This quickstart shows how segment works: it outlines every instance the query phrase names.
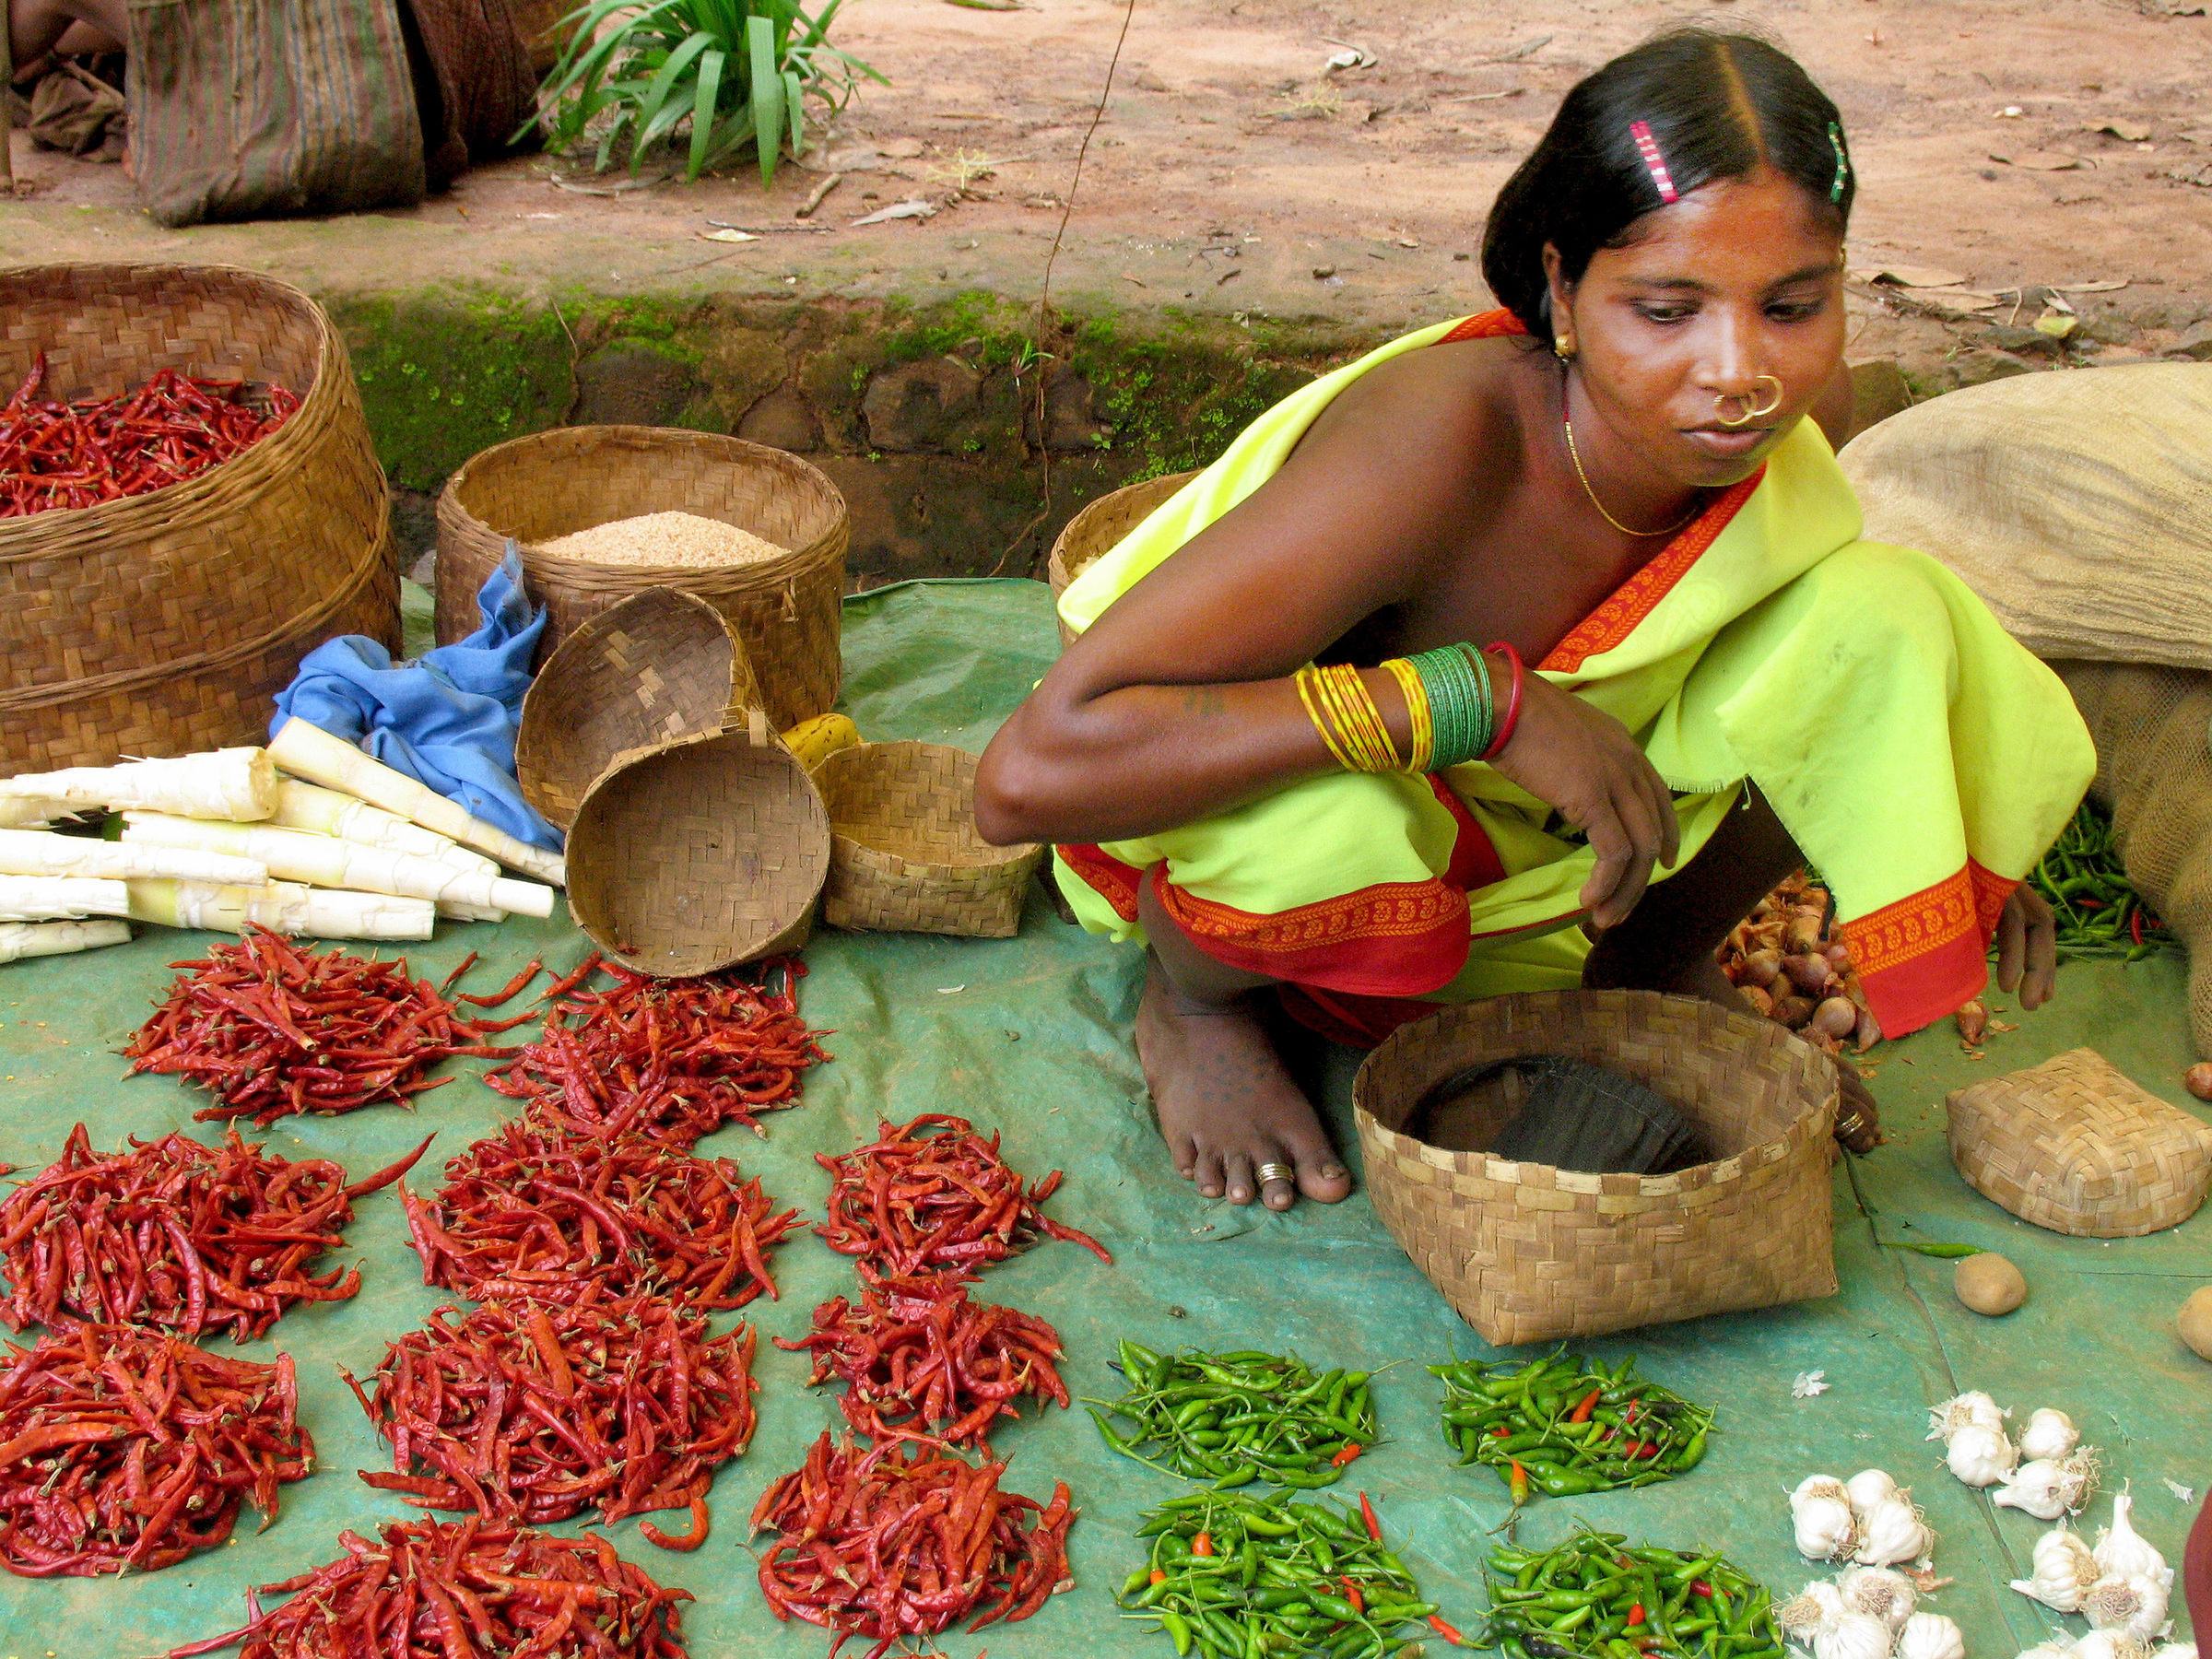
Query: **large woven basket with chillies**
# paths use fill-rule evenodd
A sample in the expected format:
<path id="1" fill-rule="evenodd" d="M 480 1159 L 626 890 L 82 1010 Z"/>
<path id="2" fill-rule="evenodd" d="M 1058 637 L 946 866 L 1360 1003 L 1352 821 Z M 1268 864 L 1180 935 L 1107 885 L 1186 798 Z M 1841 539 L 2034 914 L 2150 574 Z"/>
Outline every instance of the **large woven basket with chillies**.
<path id="1" fill-rule="evenodd" d="M 1586 1335 L 1834 1294 L 1830 1178 L 1838 1084 L 1831 1060 L 1773 1023 L 1700 999 L 1634 991 L 1528 993 L 1449 1007 L 1403 1028 L 1370 1054 L 1354 1083 L 1356 1119 L 1374 1206 L 1408 1255 L 1485 1339 L 1499 1346 Z M 1494 1061 L 1549 1053 L 1595 1063 L 1642 1082 L 1679 1110 L 1695 1129 L 1706 1160 L 1669 1174 L 1586 1173 L 1496 1158 L 1487 1151 L 1511 1113 L 1501 1096 L 1490 1118 L 1469 1118 L 1477 1150 L 1453 1149 L 1424 1140 L 1423 1100 L 1438 1082 Z"/>
<path id="2" fill-rule="evenodd" d="M 1446 1385 L 1441 1416 L 1444 1439 L 1459 1452 L 1461 1465 L 1483 1464 L 1496 1470 L 1517 1505 L 1536 1492 L 1561 1497 L 1653 1484 L 1687 1472 L 1702 1459 L 1715 1413 L 1636 1374 L 1634 1357 L 1625 1357 L 1613 1368 L 1562 1353 L 1523 1365 L 1477 1360 L 1428 1368 Z"/>

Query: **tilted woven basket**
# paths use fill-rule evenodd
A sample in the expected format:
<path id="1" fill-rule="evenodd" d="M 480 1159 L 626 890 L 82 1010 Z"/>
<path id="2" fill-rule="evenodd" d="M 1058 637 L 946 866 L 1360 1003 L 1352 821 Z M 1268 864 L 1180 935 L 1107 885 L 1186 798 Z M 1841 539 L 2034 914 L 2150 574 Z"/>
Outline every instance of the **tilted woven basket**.
<path id="1" fill-rule="evenodd" d="M 2064 1234 L 2101 1238 L 2136 1236 L 2176 1226 L 2196 1213 L 2212 1184 L 2212 1128 L 2146 1090 L 2086 1047 L 1955 1092 L 1947 1100 L 1949 1146 L 1956 1167 L 1976 1190 L 2022 1219 Z"/>
<path id="2" fill-rule="evenodd" d="M 745 651 L 725 618 L 708 602 L 675 589 L 653 587 L 587 619 L 556 648 L 535 677 L 525 697 L 516 747 L 516 771 L 525 797 L 558 828 L 568 829 L 588 787 L 619 753 L 723 730 L 761 701 Z"/>
<path id="3" fill-rule="evenodd" d="M 186 481 L 98 506 L 0 520 L 0 774 L 112 762 L 120 756 L 164 757 L 265 740 L 274 695 L 291 680 L 302 654 L 332 635 L 353 631 L 398 646 L 397 579 L 389 559 L 387 496 L 343 344 L 321 310 L 299 289 L 255 273 L 222 267 L 85 265 L 0 270 L 0 401 L 20 384 L 42 348 L 49 363 L 44 398 L 71 400 L 135 391 L 163 368 L 194 377 L 280 385 L 301 397 L 300 407 L 275 431 L 227 463 Z"/>
<path id="4" fill-rule="evenodd" d="M 825 475 L 796 455 L 738 439 L 675 429 L 594 425 L 552 429 L 512 441 L 477 454 L 450 477 L 438 504 L 437 635 L 442 643 L 461 639 L 478 625 L 475 596 L 512 538 L 520 543 L 529 594 L 549 609 L 538 662 L 588 618 L 647 587 L 675 587 L 707 601 L 731 621 L 747 653 L 771 719 L 780 730 L 830 710 L 841 687 L 840 627 L 850 519 L 842 497 Z M 643 567 L 546 556 L 535 544 L 618 520 L 672 510 L 734 524 L 791 551 L 782 558 L 716 567 Z"/>
<path id="5" fill-rule="evenodd" d="M 569 831 L 566 853 L 569 904 L 578 924 L 605 953 L 637 971 L 665 978 L 703 973 L 805 945 L 830 862 L 830 828 L 821 800 L 799 761 L 778 741 L 756 709 L 746 728 L 690 738 L 618 756 L 588 789 Z"/>
<path id="6" fill-rule="evenodd" d="M 1053 546 L 1048 562 L 1048 579 L 1055 601 L 1077 575 L 1100 556 L 1112 547 L 1197 474 L 1194 471 L 1151 478 L 1123 487 L 1088 504 L 1068 522 Z M 1063 621 L 1057 625 L 1065 647 L 1076 635 Z"/>
<path id="7" fill-rule="evenodd" d="M 1018 932 L 1029 882 L 1044 853 L 1042 846 L 994 847 L 981 840 L 972 818 L 977 757 L 947 746 L 907 741 L 865 744 L 828 755 L 813 774 L 827 806 L 833 833 L 831 864 L 824 896 L 823 919 L 832 926 L 861 930 L 924 932 L 982 937 L 1010 937 Z"/>
<path id="8" fill-rule="evenodd" d="M 1394 1033 L 1363 1063 L 1355 1083 L 1356 1120 L 1375 1208 L 1408 1255 L 1485 1340 L 1500 1346 L 1594 1335 L 1834 1294 L 1830 1180 L 1837 1083 L 1830 1060 L 1775 1024 L 1699 999 L 1629 991 L 1529 993 L 1446 1007 Z M 1516 1055 L 1562 1054 L 1597 1063 L 1643 1082 L 1688 1116 L 1715 1159 L 1667 1175 L 1588 1174 L 1437 1147 L 1415 1137 L 1410 1118 L 1429 1088 L 1464 1068 Z M 1474 1125 L 1478 1145 L 1495 1136 L 1511 1112 L 1500 1098 L 1494 1122 Z"/>

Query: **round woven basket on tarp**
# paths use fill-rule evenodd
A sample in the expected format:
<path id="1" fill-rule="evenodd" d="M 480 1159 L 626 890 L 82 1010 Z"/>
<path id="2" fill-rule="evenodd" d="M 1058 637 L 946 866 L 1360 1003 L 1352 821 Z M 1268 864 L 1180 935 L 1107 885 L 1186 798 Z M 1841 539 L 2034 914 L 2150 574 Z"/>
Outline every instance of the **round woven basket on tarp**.
<path id="1" fill-rule="evenodd" d="M 747 651 L 771 721 L 780 730 L 830 710 L 841 688 L 840 626 L 850 518 L 841 492 L 819 470 L 794 454 L 738 439 L 682 429 L 624 426 L 560 428 L 520 438 L 478 453 L 450 477 L 438 503 L 437 635 L 441 643 L 460 640 L 479 625 L 476 596 L 512 538 L 520 543 L 529 594 L 550 611 L 536 661 L 540 662 L 586 618 L 647 587 L 675 587 L 706 600 L 731 621 Z M 547 557 L 534 545 L 621 519 L 679 511 L 729 524 L 790 550 L 786 557 L 719 567 L 648 567 Z"/>
<path id="2" fill-rule="evenodd" d="M 564 830 L 571 824 L 585 791 L 618 754 L 720 731 L 759 704 L 759 692 L 742 646 L 723 615 L 703 599 L 669 588 L 653 587 L 587 619 L 558 646 L 536 675 L 524 700 L 516 747 L 516 769 L 523 794 L 548 820 Z"/>
<path id="3" fill-rule="evenodd" d="M 299 289 L 254 273 L 223 267 L 76 265 L 0 270 L 0 401 L 20 384 L 43 349 L 49 365 L 43 397 L 67 401 L 134 391 L 164 368 L 193 377 L 281 385 L 302 400 L 280 428 L 224 465 L 182 483 L 97 506 L 0 520 L 0 774 L 112 762 L 120 756 L 165 757 L 265 740 L 274 695 L 291 680 L 302 654 L 330 636 L 351 631 L 398 646 L 397 584 L 388 554 L 387 496 L 343 344 L 320 309 Z"/>
<path id="4" fill-rule="evenodd" d="M 1069 521 L 1053 545 L 1048 563 L 1048 579 L 1055 601 L 1076 577 L 1095 559 L 1122 540 L 1146 518 L 1197 474 L 1192 471 L 1147 479 L 1121 488 L 1088 504 Z M 1075 633 L 1062 621 L 1058 626 L 1064 646 L 1073 641 Z"/>
<path id="5" fill-rule="evenodd" d="M 834 752 L 820 762 L 813 775 L 826 804 L 833 833 L 831 865 L 824 894 L 823 919 L 831 926 L 860 930 L 924 932 L 982 937 L 1009 937 L 1018 933 L 1028 885 L 1045 850 L 1037 844 L 997 848 L 983 841 L 975 829 L 973 808 L 977 757 L 956 748 L 920 741 L 865 744 Z"/>
<path id="6" fill-rule="evenodd" d="M 1775 1024 L 1699 999 L 1630 991 L 1529 993 L 1446 1007 L 1394 1033 L 1363 1063 L 1355 1083 L 1356 1121 L 1374 1206 L 1407 1254 L 1484 1339 L 1499 1346 L 1587 1335 L 1834 1294 L 1830 1175 L 1837 1086 L 1832 1061 Z M 1715 1159 L 1665 1175 L 1588 1174 L 1433 1147 L 1408 1131 L 1425 1090 L 1463 1069 L 1510 1057 L 1558 1053 L 1601 1065 L 1644 1083 L 1684 1113 Z M 1486 1145 L 1505 1124 L 1504 1107 L 1470 1138 Z"/>
<path id="7" fill-rule="evenodd" d="M 586 792 L 569 830 L 566 850 L 569 904 L 576 923 L 604 953 L 635 971 L 663 978 L 700 974 L 805 945 L 830 863 L 830 827 L 822 801 L 799 761 L 775 738 L 756 709 L 747 727 L 637 750 L 617 758 Z"/>

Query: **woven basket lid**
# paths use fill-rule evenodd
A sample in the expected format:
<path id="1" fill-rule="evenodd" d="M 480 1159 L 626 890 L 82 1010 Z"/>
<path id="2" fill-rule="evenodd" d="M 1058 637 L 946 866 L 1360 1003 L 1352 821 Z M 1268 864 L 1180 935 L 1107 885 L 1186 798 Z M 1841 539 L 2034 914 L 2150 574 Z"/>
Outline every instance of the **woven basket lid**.
<path id="1" fill-rule="evenodd" d="M 590 785 L 618 754 L 723 730 L 760 702 L 758 685 L 734 629 L 712 604 L 675 588 L 646 590 L 584 621 L 559 644 L 535 677 L 524 701 L 516 748 L 516 770 L 524 796 L 555 825 L 566 830 Z"/>
<path id="2" fill-rule="evenodd" d="M 587 791 L 570 830 L 567 849 L 570 907 L 577 924 L 607 956 L 640 972 L 668 978 L 705 973 L 804 944 L 830 864 L 830 828 L 823 803 L 801 763 L 768 731 L 764 716 L 756 709 L 746 728 L 680 740 L 618 756 Z"/>

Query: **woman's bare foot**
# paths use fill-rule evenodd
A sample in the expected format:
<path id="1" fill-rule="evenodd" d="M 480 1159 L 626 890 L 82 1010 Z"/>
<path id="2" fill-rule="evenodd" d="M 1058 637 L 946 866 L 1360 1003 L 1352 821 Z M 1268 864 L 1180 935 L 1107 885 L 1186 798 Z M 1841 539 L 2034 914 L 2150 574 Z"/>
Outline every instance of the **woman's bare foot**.
<path id="1" fill-rule="evenodd" d="M 1289 1077 L 1249 994 L 1205 1004 L 1178 994 L 1155 959 L 1150 962 L 1135 1030 L 1138 1050 L 1164 1136 L 1180 1174 L 1194 1182 L 1201 1195 L 1243 1205 L 1257 1196 L 1272 1210 L 1288 1208 L 1299 1195 L 1322 1203 L 1340 1202 L 1352 1185 L 1310 1101 Z M 1297 1181 L 1258 1180 L 1256 1171 L 1269 1162 L 1292 1167 Z"/>

